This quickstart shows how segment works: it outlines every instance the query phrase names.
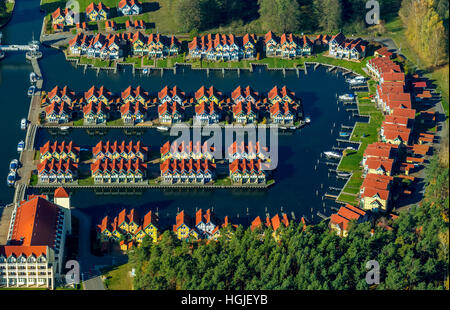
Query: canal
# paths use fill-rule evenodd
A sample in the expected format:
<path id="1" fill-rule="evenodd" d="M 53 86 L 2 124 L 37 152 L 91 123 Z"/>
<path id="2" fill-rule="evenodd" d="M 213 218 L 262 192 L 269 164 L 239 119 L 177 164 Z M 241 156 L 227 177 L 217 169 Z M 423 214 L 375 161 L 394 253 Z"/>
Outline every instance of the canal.
<path id="1" fill-rule="evenodd" d="M 44 90 L 50 90 L 56 85 L 63 86 L 67 84 L 75 91 L 83 91 L 94 85 L 99 86 L 103 85 L 113 92 L 119 92 L 127 87 L 140 85 L 153 94 L 166 85 L 172 86 L 177 85 L 184 91 L 192 93 L 202 86 L 214 85 L 218 90 L 228 93 L 239 85 L 250 86 L 257 91 L 266 92 L 276 85 L 289 87 L 302 101 L 305 114 L 310 116 L 312 121 L 310 125 L 294 132 L 279 134 L 279 163 L 274 175 L 277 184 L 265 190 L 192 189 L 180 190 L 167 190 L 151 189 L 140 193 L 126 192 L 105 195 L 89 190 L 75 190 L 72 195 L 72 204 L 97 219 L 107 213 L 113 214 L 123 207 L 135 207 L 145 212 L 150 209 L 157 210 L 163 223 L 173 223 L 178 209 L 193 213 L 196 208 L 212 208 L 221 217 L 228 215 L 237 222 L 246 223 L 258 215 L 263 216 L 267 213 L 273 215 L 281 210 L 291 216 L 292 211 L 298 220 L 302 215 L 311 220 L 321 220 L 315 215 L 318 211 L 326 215 L 332 214 L 334 202 L 323 198 L 329 187 L 342 187 L 345 181 L 329 176 L 330 166 L 317 164 L 321 153 L 336 146 L 341 124 L 351 126 L 355 121 L 336 100 L 336 94 L 348 93 L 348 85 L 340 72 L 328 73 L 323 66 L 315 70 L 310 66 L 307 75 L 302 70 L 299 75 L 293 71 L 273 71 L 257 68 L 254 72 L 242 71 L 239 75 L 234 71 L 212 71 L 208 74 L 203 70 L 178 69 L 177 73 L 167 70 L 162 74 L 154 73 L 147 75 L 134 74 L 130 68 L 119 70 L 118 74 L 106 71 L 98 73 L 94 70 L 83 70 L 66 61 L 62 52 L 42 46 L 43 59 L 39 61 L 44 79 Z M 18 141 L 25 138 L 25 132 L 20 130 L 20 119 L 27 116 L 30 101 L 26 94 L 29 84 L 30 64 L 26 62 L 24 53 L 8 53 L 0 63 L 0 101 L 1 105 L 0 122 L 2 133 L 2 150 L 0 160 L 0 173 L 4 180 L 0 184 L 0 201 L 3 205 L 13 200 L 13 189 L 7 187 L 6 182 L 9 160 L 19 157 L 16 151 Z M 66 136 L 58 136 L 46 130 L 38 130 L 35 146 L 40 147 L 48 140 L 72 140 L 79 145 L 92 145 L 101 140 L 141 140 L 152 149 L 158 149 L 168 138 L 168 134 L 149 129 L 134 135 L 127 135 L 122 130 L 110 129 L 101 136 L 92 136 L 82 129 L 72 129 Z M 31 40 L 33 31 L 37 39 L 40 32 L 43 15 L 39 10 L 39 0 L 18 0 L 13 17 L 8 25 L 2 29 L 5 44 L 24 44 Z"/>

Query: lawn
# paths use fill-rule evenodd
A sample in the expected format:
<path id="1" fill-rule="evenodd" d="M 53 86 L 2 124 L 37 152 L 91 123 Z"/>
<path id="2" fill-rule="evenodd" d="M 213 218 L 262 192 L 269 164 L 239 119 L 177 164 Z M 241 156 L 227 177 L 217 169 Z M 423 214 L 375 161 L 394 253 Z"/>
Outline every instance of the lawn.
<path id="1" fill-rule="evenodd" d="M 123 120 L 121 119 L 122 118 L 118 119 L 107 121 L 106 125 L 109 126 L 123 126 L 124 124 Z"/>
<path id="2" fill-rule="evenodd" d="M 361 161 L 362 161 L 364 152 L 368 144 L 378 141 L 378 132 L 384 118 L 382 114 L 369 99 L 359 99 L 369 97 L 373 92 L 373 88 L 371 84 L 370 92 L 357 92 L 358 102 L 358 107 L 361 115 L 366 115 L 370 116 L 370 121 L 367 123 L 356 122 L 350 141 L 361 142 L 358 152 L 345 153 L 339 165 L 338 170 L 354 173 L 339 195 L 338 200 L 358 205 L 356 196 L 358 193 L 363 180 L 361 177 L 362 173 Z"/>
<path id="3" fill-rule="evenodd" d="M 94 185 L 94 180 L 92 176 L 86 176 L 88 177 L 83 177 L 82 179 L 81 176 L 78 180 L 78 185 L 83 186 L 87 186 Z"/>
<path id="4" fill-rule="evenodd" d="M 133 281 L 130 275 L 131 269 L 131 265 L 128 263 L 122 265 L 116 266 L 106 269 L 102 271 L 103 276 L 106 278 L 104 282 L 108 290 L 133 290 Z"/>

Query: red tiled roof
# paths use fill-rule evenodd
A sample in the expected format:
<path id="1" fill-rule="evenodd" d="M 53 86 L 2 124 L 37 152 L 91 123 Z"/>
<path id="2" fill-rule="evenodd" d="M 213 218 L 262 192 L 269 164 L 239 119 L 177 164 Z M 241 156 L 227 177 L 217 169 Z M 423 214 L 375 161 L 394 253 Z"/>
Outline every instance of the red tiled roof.
<path id="1" fill-rule="evenodd" d="M 54 247 L 55 243 L 57 223 L 60 212 L 60 208 L 41 196 L 33 196 L 29 200 L 21 202 L 17 208 L 16 214 L 12 230 L 11 240 L 25 246 L 31 246 L 36 245 Z"/>
<path id="2" fill-rule="evenodd" d="M 69 196 L 68 192 L 63 187 L 59 187 L 55 190 L 54 194 L 54 198 L 68 198 Z"/>

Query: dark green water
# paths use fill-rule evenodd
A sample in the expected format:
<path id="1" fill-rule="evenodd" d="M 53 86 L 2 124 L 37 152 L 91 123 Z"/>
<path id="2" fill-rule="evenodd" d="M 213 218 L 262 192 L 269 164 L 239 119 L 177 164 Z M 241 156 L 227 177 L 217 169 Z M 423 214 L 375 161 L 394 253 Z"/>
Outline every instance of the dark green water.
<path id="1" fill-rule="evenodd" d="M 39 62 L 45 80 L 44 89 L 49 90 L 55 86 L 68 84 L 74 91 L 83 91 L 94 85 L 104 85 L 113 92 L 118 92 L 130 85 L 140 85 L 153 94 L 166 85 L 176 85 L 190 94 L 203 85 L 213 85 L 218 89 L 227 93 L 239 85 L 249 85 L 257 91 L 266 92 L 275 85 L 286 86 L 302 99 L 305 114 L 311 116 L 312 122 L 309 126 L 293 133 L 279 133 L 279 163 L 275 175 L 276 184 L 267 190 L 148 190 L 140 194 L 99 195 L 90 190 L 76 190 L 72 197 L 74 205 L 97 217 L 109 212 L 115 212 L 124 206 L 142 209 L 158 209 L 163 222 L 172 223 L 178 209 L 194 212 L 196 208 L 212 208 L 220 216 L 228 215 L 243 223 L 257 215 L 264 216 L 266 212 L 273 214 L 282 210 L 290 215 L 293 211 L 298 218 L 304 215 L 309 219 L 317 220 L 316 211 L 329 215 L 334 202 L 321 199 L 329 186 L 340 187 L 344 182 L 328 176 L 328 167 L 324 165 L 315 166 L 322 152 L 330 149 L 336 142 L 341 124 L 353 125 L 354 121 L 341 105 L 336 105 L 336 94 L 348 92 L 348 86 L 340 73 L 328 73 L 320 67 L 315 72 L 311 66 L 306 76 L 302 71 L 299 76 L 294 72 L 287 72 L 285 77 L 281 71 L 256 70 L 252 73 L 242 71 L 239 77 L 236 72 L 230 71 L 225 73 L 213 71 L 207 76 L 206 71 L 195 71 L 179 69 L 176 74 L 167 70 L 163 75 L 156 73 L 147 76 L 133 75 L 130 69 L 124 69 L 118 74 L 106 72 L 97 73 L 93 70 L 84 71 L 65 61 L 63 54 L 56 50 L 42 47 L 44 58 Z M 26 93 L 29 83 L 28 76 L 32 66 L 26 62 L 24 53 L 10 54 L 0 62 L 0 102 L 4 113 L 0 113 L 0 123 L 3 140 L 0 161 L 0 175 L 6 179 L 9 161 L 17 156 L 16 147 L 19 140 L 24 139 L 25 133 L 19 129 L 20 118 L 27 116 L 29 103 Z M 10 23 L 2 30 L 4 44 L 22 44 L 30 41 L 33 30 L 37 37 L 40 32 L 42 19 L 38 0 L 17 0 L 15 13 Z M 38 132 L 35 146 L 40 147 L 48 140 L 72 139 L 80 146 L 94 145 L 100 140 L 140 139 L 151 148 L 158 148 L 168 139 L 168 135 L 149 129 L 136 136 L 126 136 L 122 130 L 110 130 L 102 137 L 88 135 L 85 130 L 77 129 L 64 136 L 56 136 L 43 129 Z M 14 191 L 7 187 L 6 180 L 0 183 L 0 200 L 3 204 L 12 201 Z"/>

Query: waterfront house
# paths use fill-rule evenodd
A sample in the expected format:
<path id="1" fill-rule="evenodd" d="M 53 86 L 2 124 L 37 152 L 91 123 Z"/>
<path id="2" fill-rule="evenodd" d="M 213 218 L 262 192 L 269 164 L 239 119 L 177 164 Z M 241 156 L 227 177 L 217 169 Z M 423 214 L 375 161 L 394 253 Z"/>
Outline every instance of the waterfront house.
<path id="1" fill-rule="evenodd" d="M 87 105 L 83 107 L 83 113 L 84 123 L 87 125 L 93 125 L 106 124 L 107 120 L 109 119 L 110 113 L 110 107 L 105 105 L 103 102 L 91 102 L 87 104 Z"/>
<path id="2" fill-rule="evenodd" d="M 162 183 L 171 184 L 205 184 L 215 180 L 215 171 L 216 165 L 207 159 L 199 159 L 195 160 L 191 158 L 178 160 L 169 158 L 160 164 L 161 178 Z"/>
<path id="3" fill-rule="evenodd" d="M 134 142 L 130 140 L 127 144 L 124 140 L 119 144 L 116 140 L 112 143 L 109 141 L 104 142 L 100 141 L 92 148 L 92 152 L 94 161 L 107 159 L 112 160 L 119 160 L 123 159 L 127 161 L 131 160 L 135 160 L 139 159 L 143 162 L 147 161 L 148 151 L 148 147 L 142 145 L 140 141 Z"/>
<path id="4" fill-rule="evenodd" d="M 242 102 L 242 101 L 235 104 L 232 107 L 233 119 L 236 123 L 243 124 L 253 124 L 258 122 L 259 116 L 259 107 L 251 101 L 246 102 Z"/>
<path id="5" fill-rule="evenodd" d="M 393 168 L 394 164 L 394 160 L 392 159 L 374 158 L 371 158 L 367 159 L 364 165 L 364 175 L 368 174 L 380 174 L 388 176 L 390 176 L 392 173 Z"/>
<path id="6" fill-rule="evenodd" d="M 202 101 L 201 103 L 195 106 L 195 109 L 194 124 L 210 125 L 219 123 L 221 118 L 222 112 L 222 108 L 218 106 L 215 102 L 208 102 Z"/>
<path id="7" fill-rule="evenodd" d="M 153 242 L 157 242 L 158 238 L 158 216 L 151 211 L 149 211 L 144 217 L 142 228 L 146 235 L 148 235 L 152 241 Z"/>
<path id="8" fill-rule="evenodd" d="M 366 188 L 374 188 L 380 190 L 390 190 L 390 189 L 392 185 L 393 177 L 382 174 L 374 173 L 370 173 L 366 175 L 365 174 L 364 180 L 360 188 L 360 194 L 362 194 Z"/>
<path id="9" fill-rule="evenodd" d="M 68 104 L 69 106 L 73 106 L 74 101 L 76 100 L 76 96 L 74 91 L 72 91 L 67 85 L 62 88 L 58 87 L 60 86 L 55 86 L 47 95 L 47 100 L 51 103 L 59 103 L 64 102 Z"/>
<path id="10" fill-rule="evenodd" d="M 333 36 L 329 42 L 329 56 L 336 58 L 346 59 L 351 60 L 358 60 L 365 57 L 367 47 L 368 43 L 360 38 L 354 39 L 347 39 L 341 32 L 334 36 Z"/>
<path id="11" fill-rule="evenodd" d="M 123 103 L 130 103 L 139 102 L 143 105 L 147 106 L 149 101 L 150 101 L 149 93 L 142 88 L 141 86 L 136 86 L 138 87 L 134 88 L 130 85 L 130 86 L 126 88 L 122 93 L 121 91 L 121 99 Z"/>
<path id="12" fill-rule="evenodd" d="M 59 160 L 63 160 L 65 161 L 70 159 L 72 162 L 77 163 L 79 162 L 80 147 L 75 146 L 71 140 L 68 144 L 66 141 L 59 142 L 57 141 L 52 142 L 48 141 L 40 148 L 40 162 L 43 162 L 45 160 L 49 160 L 54 159 Z"/>
<path id="13" fill-rule="evenodd" d="M 270 108 L 270 116 L 272 123 L 278 124 L 289 125 L 293 125 L 297 120 L 297 112 L 298 106 L 293 104 L 288 101 L 281 102 L 276 100 L 275 102 Z"/>
<path id="14" fill-rule="evenodd" d="M 173 231 L 176 235 L 178 239 L 182 240 L 186 240 L 189 238 L 191 231 L 194 227 L 194 224 L 190 216 L 185 213 L 183 209 L 182 211 L 177 214 L 176 219 L 176 223 L 173 227 Z"/>
<path id="15" fill-rule="evenodd" d="M 89 22 L 90 21 L 94 21 L 107 20 L 109 16 L 109 11 L 110 11 L 109 7 L 106 7 L 101 1 L 97 4 L 96 4 L 92 2 L 86 8 L 86 16 Z"/>
<path id="16" fill-rule="evenodd" d="M 393 62 L 393 61 L 386 57 L 377 57 L 369 60 L 366 65 L 368 72 L 371 76 L 373 78 L 378 81 L 383 73 L 390 72 L 398 72 L 398 73 L 402 72 L 402 71 L 399 65 Z"/>
<path id="17" fill-rule="evenodd" d="M 133 208 L 127 213 L 127 209 L 124 209 L 119 213 L 118 218 L 118 222 L 119 228 L 128 233 L 132 235 L 135 235 L 140 226 L 140 219 L 138 214 L 136 210 Z"/>
<path id="18" fill-rule="evenodd" d="M 107 158 L 104 160 L 98 160 L 91 164 L 91 171 L 93 179 L 95 184 L 116 183 L 140 183 L 144 181 L 146 176 L 147 164 L 144 164 L 139 158 L 135 161 L 125 161 L 124 158 L 111 160 Z"/>
<path id="19" fill-rule="evenodd" d="M 73 162 L 69 159 L 65 161 L 61 160 L 58 161 L 53 158 L 50 160 L 45 159 L 37 165 L 38 175 L 38 183 L 69 183 L 74 182 L 77 178 L 77 172 L 78 164 Z"/>
<path id="20" fill-rule="evenodd" d="M 199 104 L 203 102 L 214 102 L 218 104 L 222 97 L 222 92 L 219 92 L 214 86 L 210 86 L 210 88 L 206 88 L 205 86 L 201 86 L 195 93 L 195 99 L 198 105 Z"/>
<path id="21" fill-rule="evenodd" d="M 168 56 L 177 56 L 181 47 L 180 43 L 178 41 L 175 36 L 168 37 L 160 34 L 151 34 L 147 36 L 141 32 L 137 30 L 130 39 L 131 48 L 133 55 L 141 56 L 146 55 L 150 57 L 158 58 L 162 58 Z"/>
<path id="22" fill-rule="evenodd" d="M 218 236 L 221 223 L 214 213 L 208 208 L 204 214 L 202 209 L 200 209 L 196 212 L 195 219 L 195 227 L 200 234 L 199 238 L 213 239 Z"/>
<path id="23" fill-rule="evenodd" d="M 55 288 L 55 280 L 62 276 L 62 271 L 64 267 L 66 230 L 71 228 L 67 223 L 70 214 L 64 207 L 57 204 L 57 198 L 52 202 L 44 195 L 30 195 L 27 199 L 19 202 L 15 210 L 7 236 L 6 245 L 0 245 L 0 287 L 38 287 L 50 289 Z M 67 205 L 70 209 L 70 199 Z"/>
<path id="24" fill-rule="evenodd" d="M 380 136 L 382 141 L 388 143 L 398 145 L 408 145 L 410 140 L 411 129 L 402 126 L 391 124 L 387 124 L 383 121 L 381 128 Z"/>
<path id="25" fill-rule="evenodd" d="M 147 116 L 147 110 L 140 102 L 136 102 L 134 103 L 128 102 L 121 106 L 120 109 L 121 117 L 124 122 L 124 124 L 129 124 L 133 125 L 144 122 Z"/>
<path id="26" fill-rule="evenodd" d="M 184 117 L 184 108 L 178 104 L 179 103 L 175 101 L 171 103 L 170 103 L 165 102 L 158 106 L 158 112 L 159 122 L 162 124 L 166 125 L 170 125 L 182 122 Z"/>
<path id="27" fill-rule="evenodd" d="M 259 141 L 255 143 L 248 141 L 248 144 L 241 140 L 239 144 L 235 140 L 228 148 L 228 160 L 233 161 L 237 159 L 241 160 L 242 159 L 250 160 L 257 159 L 266 160 L 266 157 L 264 153 L 268 151 L 268 147 L 261 147 Z"/>
<path id="28" fill-rule="evenodd" d="M 261 219 L 258 215 L 252 222 L 250 226 L 251 231 L 254 231 L 256 229 L 262 229 L 264 227 L 262 223 Z"/>
<path id="29" fill-rule="evenodd" d="M 242 184 L 266 184 L 266 173 L 262 166 L 262 160 L 260 159 L 256 160 L 236 159 L 229 164 L 229 169 L 230 177 L 233 183 Z"/>
<path id="30" fill-rule="evenodd" d="M 248 34 L 248 33 L 243 36 L 242 41 L 242 48 L 243 58 L 246 59 L 252 59 L 256 57 L 257 39 L 256 35 L 254 34 Z"/>
<path id="31" fill-rule="evenodd" d="M 369 218 L 367 212 L 361 209 L 356 207 L 349 204 L 345 204 L 347 205 L 341 207 L 337 213 L 332 214 L 330 219 L 329 226 L 332 231 L 335 231 L 338 236 L 343 237 L 347 237 L 348 235 L 349 224 L 352 222 L 356 223 L 360 223 L 365 221 Z"/>
<path id="32" fill-rule="evenodd" d="M 118 12 L 119 12 L 123 15 L 138 15 L 142 13 L 142 3 L 136 0 L 120 0 L 118 4 Z"/>
<path id="33" fill-rule="evenodd" d="M 84 93 L 84 100 L 88 103 L 94 103 L 101 102 L 105 105 L 109 105 L 112 101 L 113 97 L 111 92 L 103 86 L 99 88 L 95 87 L 97 86 L 92 86 L 88 91 Z"/>
<path id="34" fill-rule="evenodd" d="M 255 103 L 257 102 L 259 98 L 259 94 L 253 90 L 250 86 L 245 87 L 247 88 L 241 88 L 243 87 L 239 86 L 232 92 L 231 96 L 231 100 L 232 99 L 234 103 L 244 102 L 245 101 L 249 101 Z"/>
<path id="35" fill-rule="evenodd" d="M 168 140 L 160 149 L 161 157 L 161 161 L 165 161 L 167 159 L 176 159 L 180 160 L 193 158 L 194 160 L 203 159 L 207 159 L 214 162 L 214 148 L 206 141 L 201 145 L 200 141 L 185 143 L 184 141 L 178 144 L 176 140 L 172 144 Z"/>
<path id="36" fill-rule="evenodd" d="M 370 144 L 369 144 L 364 152 L 363 157 L 362 163 L 363 167 L 365 165 L 367 160 L 372 158 L 379 159 L 391 159 L 395 158 L 396 154 L 397 146 L 383 142 L 375 142 Z"/>
<path id="37" fill-rule="evenodd" d="M 295 98 L 295 93 L 291 91 L 285 86 L 284 85 L 281 89 L 277 86 L 274 86 L 268 93 L 268 98 L 271 104 L 282 101 L 291 103 L 291 102 L 295 101 L 296 97 Z"/>
<path id="38" fill-rule="evenodd" d="M 313 43 L 307 36 L 303 36 L 300 38 L 296 36 L 291 33 L 283 33 L 280 37 L 276 36 L 273 32 L 269 31 L 265 36 L 264 41 L 264 50 L 267 57 L 272 57 L 295 58 L 301 56 L 307 56 L 312 54 L 313 50 Z"/>
<path id="39" fill-rule="evenodd" d="M 209 34 L 199 37 L 194 37 L 192 41 L 188 43 L 189 55 L 190 58 L 195 59 L 205 58 L 210 61 L 238 61 L 243 58 L 245 59 L 254 58 L 256 53 L 256 37 L 252 34 L 246 34 L 243 38 L 230 34 Z"/>
<path id="40" fill-rule="evenodd" d="M 382 210 L 387 210 L 390 198 L 390 190 L 382 190 L 372 187 L 365 187 L 363 192 L 361 194 L 360 207 L 365 210 L 370 210 L 376 212 Z"/>
<path id="41" fill-rule="evenodd" d="M 166 103 L 170 103 L 177 102 L 180 106 L 181 104 L 182 106 L 186 96 L 185 93 L 176 86 L 172 87 L 174 88 L 168 88 L 170 87 L 166 86 L 159 92 L 158 93 L 158 99 L 161 104 Z"/>
<path id="42" fill-rule="evenodd" d="M 45 109 L 45 118 L 46 122 L 51 123 L 57 124 L 70 122 L 72 117 L 72 107 L 67 104 L 68 103 L 63 102 L 59 104 L 57 103 L 52 103 L 48 106 Z"/>
<path id="43" fill-rule="evenodd" d="M 60 8 L 58 8 L 51 14 L 52 18 L 52 25 L 72 26 L 74 25 L 74 20 L 75 14 L 68 8 L 67 8 L 63 10 Z"/>

